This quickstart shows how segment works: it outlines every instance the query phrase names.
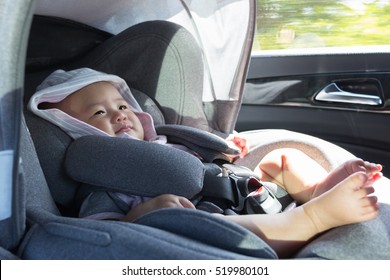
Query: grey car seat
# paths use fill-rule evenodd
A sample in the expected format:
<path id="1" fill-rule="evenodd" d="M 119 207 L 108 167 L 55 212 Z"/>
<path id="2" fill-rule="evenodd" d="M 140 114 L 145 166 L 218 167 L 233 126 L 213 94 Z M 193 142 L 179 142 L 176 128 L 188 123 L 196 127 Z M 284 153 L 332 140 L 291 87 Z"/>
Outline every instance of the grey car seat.
<path id="1" fill-rule="evenodd" d="M 61 170 L 62 159 L 70 140 L 62 131 L 24 112 L 27 124 L 22 120 L 21 147 L 21 155 L 23 167 L 23 176 L 26 187 L 26 212 L 20 207 L 22 216 L 26 213 L 28 228 L 19 235 L 17 248 L 11 247 L 14 254 L 23 259 L 66 259 L 70 258 L 85 259 L 215 259 L 276 258 L 276 254 L 262 240 L 240 227 L 219 220 L 205 213 L 198 211 L 172 209 L 155 212 L 145 216 L 133 224 L 105 221 L 89 221 L 72 217 L 72 191 L 68 191 L 77 183 L 71 181 Z M 312 242 L 297 255 L 301 258 L 372 258 L 372 248 L 377 248 L 377 244 L 373 247 L 365 242 L 363 253 L 355 254 L 355 244 L 350 242 L 352 236 L 355 242 L 367 241 L 367 238 L 376 237 L 375 242 L 388 245 L 386 210 L 379 219 L 363 225 L 356 225 L 331 231 Z M 60 60 L 53 59 L 35 60 L 27 61 L 26 86 L 26 99 L 31 95 L 37 84 L 49 73 L 60 66 L 68 67 L 85 66 L 95 67 L 108 72 L 122 74 L 115 64 L 103 63 L 96 60 L 104 54 L 105 45 L 96 40 L 93 45 L 83 45 L 82 52 Z M 169 122 L 190 124 L 193 118 L 181 118 L 169 110 L 170 106 L 186 104 L 185 100 L 180 103 L 160 105 L 158 95 L 153 95 L 151 89 L 142 89 L 156 99 L 156 103 L 140 91 L 139 98 L 147 111 L 162 111 L 162 114 L 154 114 L 157 121 L 169 120 Z M 196 116 L 203 116 L 197 105 L 188 112 Z M 131 80 L 132 72 L 127 79 L 131 87 L 137 88 L 137 83 Z M 99 38 L 103 38 L 105 42 L 110 35 L 99 33 Z M 201 127 L 208 123 L 207 117 L 200 122 Z M 162 24 L 169 30 L 178 26 Z M 113 39 L 117 45 L 117 38 L 124 39 L 119 36 Z M 68 22 L 71 30 L 74 23 Z M 24 220 L 19 221 L 23 228 Z M 140 86 L 150 85 L 142 82 Z M 110 61 L 110 57 L 102 56 Z M 19 64 L 18 72 L 22 71 Z M 388 257 L 385 253 L 382 258 Z M 93 31 L 88 28 L 86 32 Z"/>
<path id="2" fill-rule="evenodd" d="M 3 78 L 0 97 L 1 107 L 0 113 L 1 127 L 1 186 L 3 203 L 1 204 L 0 251 L 1 259 L 120 259 L 151 259 L 162 258 L 166 259 L 177 258 L 185 259 L 200 258 L 247 258 L 251 249 L 256 255 L 259 250 L 253 250 L 262 244 L 257 238 L 253 238 L 240 228 L 235 228 L 228 225 L 212 225 L 212 229 L 221 228 L 216 232 L 216 236 L 226 235 L 228 228 L 230 242 L 236 237 L 236 245 L 246 240 L 247 248 L 242 247 L 238 252 L 233 252 L 230 245 L 221 244 L 214 246 L 205 230 L 203 236 L 197 235 L 196 239 L 187 238 L 184 233 L 172 233 L 166 230 L 148 226 L 147 223 L 153 223 L 153 217 L 142 224 L 127 224 L 93 221 L 85 221 L 62 216 L 53 200 L 38 160 L 32 140 L 21 111 L 26 48 L 29 28 L 32 12 L 32 2 L 20 1 L 2 1 L 0 8 L 3 21 L 1 28 L 1 35 L 8 34 L 7 44 L 2 44 L 2 58 L 12 58 L 2 62 L 1 71 Z M 196 215 L 199 222 L 216 224 L 209 216 Z M 25 32 L 7 32 L 10 30 L 22 30 Z M 182 213 L 187 216 L 193 213 Z M 164 215 L 173 214 L 168 211 Z"/>
<path id="3" fill-rule="evenodd" d="M 25 209 L 25 188 L 19 157 L 19 145 L 21 110 L 21 100 L 23 89 L 23 71 L 29 26 L 31 18 L 29 11 L 31 7 L 29 4 L 21 6 L 17 13 L 12 13 L 14 8 L 13 3 L 4 0 L 0 4 L 0 16 L 2 20 L 0 27 L 0 33 L 4 41 L 0 48 L 1 55 L 0 62 L 0 74 L 2 78 L 0 85 L 0 201 L 0 259 L 17 259 L 16 251 L 25 233 L 26 214 Z M 18 32 L 9 32 L 9 30 L 18 30 Z M 22 0 L 15 4 L 21 4 Z M 10 13 L 14 16 L 9 17 Z"/>
<path id="4" fill-rule="evenodd" d="M 78 183 L 67 178 L 63 170 L 62 162 L 66 148 L 71 141 L 69 137 L 56 127 L 36 117 L 25 111 L 27 126 L 23 131 L 22 143 L 26 180 L 35 186 L 29 190 L 27 205 L 27 213 L 30 228 L 18 252 L 22 259 L 54 259 L 76 258 L 85 259 L 131 259 L 214 258 L 228 259 L 245 258 L 275 258 L 275 253 L 261 240 L 241 228 L 225 223 L 221 223 L 213 217 L 202 212 L 168 210 L 146 216 L 138 220 L 136 224 L 129 224 L 105 221 L 91 221 L 70 217 L 74 215 L 71 210 L 74 191 Z M 109 72 L 119 73 L 120 69 L 115 71 L 115 64 L 109 59 L 116 59 L 112 53 L 115 48 L 113 43 L 95 48 L 77 62 L 69 58 L 70 63 L 61 63 L 63 67 L 75 67 L 80 64 Z M 33 92 L 36 86 L 54 67 L 58 67 L 58 60 L 39 60 L 30 52 L 27 56 L 26 91 L 26 101 Z M 35 29 L 44 23 L 48 35 L 49 22 L 56 26 L 54 32 L 58 33 L 58 25 L 64 25 L 69 35 L 74 28 L 80 34 L 80 28 L 88 34 L 92 30 L 77 24 L 54 19 L 37 17 L 32 25 L 31 40 L 35 40 Z M 178 38 L 187 34 L 180 35 L 179 26 L 157 22 L 145 27 L 149 30 L 157 30 L 155 26 L 159 27 L 158 32 L 164 33 L 165 39 L 174 35 Z M 133 28 L 114 39 L 114 45 L 121 47 L 128 40 L 146 33 L 144 25 Z M 144 95 L 140 95 L 140 100 L 145 100 L 145 110 L 157 110 L 156 105 Z M 163 121 L 162 116 L 154 114 L 156 122 Z M 154 31 L 152 38 L 157 37 L 166 48 L 166 43 L 159 38 Z M 168 110 L 164 117 L 169 119 L 172 113 Z M 61 248 L 60 253 L 53 254 L 54 248 Z M 30 41 L 29 51 L 33 49 L 34 41 Z M 142 82 L 141 85 L 156 86 L 151 83 Z M 97 31 L 97 36 L 108 36 Z M 39 156 L 35 158 L 35 146 Z M 99 64 L 109 68 L 100 69 Z M 34 142 L 29 139 L 30 131 Z M 39 165 L 43 167 L 44 177 Z M 179 221 L 171 217 L 180 217 Z M 191 67 L 195 71 L 195 63 Z M 150 36 L 144 36 L 148 41 Z M 177 40 L 182 44 L 183 40 Z M 49 185 L 47 189 L 46 179 Z"/>

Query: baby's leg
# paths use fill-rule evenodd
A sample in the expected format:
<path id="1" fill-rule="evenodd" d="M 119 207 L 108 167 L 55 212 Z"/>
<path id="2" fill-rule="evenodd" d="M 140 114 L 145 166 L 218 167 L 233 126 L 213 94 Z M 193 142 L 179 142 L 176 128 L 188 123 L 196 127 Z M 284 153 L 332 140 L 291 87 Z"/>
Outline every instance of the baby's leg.
<path id="1" fill-rule="evenodd" d="M 269 153 L 263 158 L 259 164 L 260 176 L 261 180 L 274 182 L 286 189 L 287 192 L 296 200 L 300 203 L 304 203 L 310 200 L 312 191 L 312 187 L 316 185 L 318 181 L 323 181 L 327 177 L 328 173 L 324 168 L 306 154 L 296 149 L 288 148 L 283 148 L 281 149 L 277 149 Z"/>
<path id="2" fill-rule="evenodd" d="M 368 196 L 374 191 L 372 187 L 368 185 L 369 180 L 367 175 L 363 172 L 359 172 L 350 176 L 346 179 L 327 192 L 301 206 L 290 211 L 277 214 L 270 214 L 231 216 L 222 216 L 226 219 L 236 223 L 246 228 L 256 234 L 265 241 L 277 252 L 280 257 L 286 257 L 294 253 L 314 237 L 322 232 L 335 227 L 352 223 L 360 222 L 375 218 L 378 212 L 377 199 L 373 196 Z"/>

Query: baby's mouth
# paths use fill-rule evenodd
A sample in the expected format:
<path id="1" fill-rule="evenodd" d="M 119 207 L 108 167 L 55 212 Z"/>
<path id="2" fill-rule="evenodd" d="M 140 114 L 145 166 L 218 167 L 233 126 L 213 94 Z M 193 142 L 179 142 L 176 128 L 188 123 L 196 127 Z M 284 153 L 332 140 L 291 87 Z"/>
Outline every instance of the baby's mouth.
<path id="1" fill-rule="evenodd" d="M 114 133 L 116 134 L 125 133 L 130 131 L 132 130 L 132 126 L 131 126 L 127 124 L 122 124 L 120 128 Z"/>

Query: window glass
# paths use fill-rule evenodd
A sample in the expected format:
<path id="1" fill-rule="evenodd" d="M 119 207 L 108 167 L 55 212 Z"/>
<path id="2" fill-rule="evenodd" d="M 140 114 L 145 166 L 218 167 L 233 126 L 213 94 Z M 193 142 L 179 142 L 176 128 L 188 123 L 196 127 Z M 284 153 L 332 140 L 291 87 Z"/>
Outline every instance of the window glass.
<path id="1" fill-rule="evenodd" d="M 345 52 L 389 52 L 390 40 L 390 0 L 264 0 L 257 0 L 257 31 L 253 49 L 254 53 L 279 52 L 287 53 L 312 52 L 340 53 Z"/>

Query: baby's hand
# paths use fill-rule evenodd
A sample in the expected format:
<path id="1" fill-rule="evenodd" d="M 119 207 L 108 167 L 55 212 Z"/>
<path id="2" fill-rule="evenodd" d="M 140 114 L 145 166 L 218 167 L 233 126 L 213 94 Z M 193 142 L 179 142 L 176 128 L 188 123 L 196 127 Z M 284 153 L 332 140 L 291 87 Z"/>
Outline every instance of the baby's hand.
<path id="1" fill-rule="evenodd" d="M 145 203 L 149 202 L 152 209 L 153 210 L 161 209 L 166 208 L 186 208 L 195 209 L 195 207 L 188 199 L 184 197 L 171 194 L 164 194 L 153 198 L 147 202 Z"/>
<path id="2" fill-rule="evenodd" d="M 129 211 L 126 216 L 121 220 L 131 222 L 139 217 L 148 213 L 159 209 L 170 208 L 184 208 L 195 209 L 195 207 L 187 198 L 170 194 L 164 194 L 153 198 L 145 202 L 138 205 Z"/>
<path id="3" fill-rule="evenodd" d="M 244 158 L 247 154 L 249 149 L 248 148 L 247 144 L 247 140 L 244 138 L 238 136 L 234 134 L 231 134 L 226 140 L 232 143 L 241 151 L 240 156 L 240 158 Z"/>

